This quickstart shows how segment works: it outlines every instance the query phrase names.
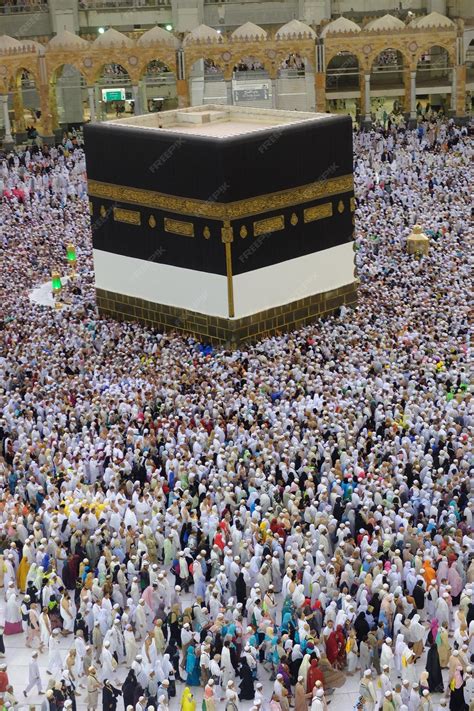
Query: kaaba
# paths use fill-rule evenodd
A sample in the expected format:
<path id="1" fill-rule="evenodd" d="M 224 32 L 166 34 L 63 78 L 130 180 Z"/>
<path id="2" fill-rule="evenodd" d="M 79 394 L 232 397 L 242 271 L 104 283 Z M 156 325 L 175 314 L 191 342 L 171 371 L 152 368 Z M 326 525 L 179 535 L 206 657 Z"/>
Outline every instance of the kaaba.
<path id="1" fill-rule="evenodd" d="M 353 227 L 354 206 L 351 120 L 350 116 L 207 105 L 85 125 L 84 129 L 97 301 L 100 313 L 122 320 L 135 320 L 163 329 L 193 334 L 202 341 L 232 345 L 300 327 L 345 305 L 357 302 L 357 281 L 354 270 Z"/>

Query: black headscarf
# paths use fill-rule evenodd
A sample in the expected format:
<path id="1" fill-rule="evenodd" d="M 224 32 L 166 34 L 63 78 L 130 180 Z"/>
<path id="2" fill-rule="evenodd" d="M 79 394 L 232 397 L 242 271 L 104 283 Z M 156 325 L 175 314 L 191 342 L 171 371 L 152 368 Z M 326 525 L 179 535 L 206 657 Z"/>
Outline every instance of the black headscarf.
<path id="1" fill-rule="evenodd" d="M 356 636 L 359 643 L 364 637 L 366 637 L 370 629 L 369 624 L 365 616 L 365 612 L 360 612 L 354 622 L 354 628 L 356 632 Z"/>
<path id="2" fill-rule="evenodd" d="M 425 601 L 425 592 L 422 586 L 422 581 L 418 580 L 416 584 L 413 589 L 412 595 L 415 601 L 416 606 L 417 610 L 423 610 Z"/>

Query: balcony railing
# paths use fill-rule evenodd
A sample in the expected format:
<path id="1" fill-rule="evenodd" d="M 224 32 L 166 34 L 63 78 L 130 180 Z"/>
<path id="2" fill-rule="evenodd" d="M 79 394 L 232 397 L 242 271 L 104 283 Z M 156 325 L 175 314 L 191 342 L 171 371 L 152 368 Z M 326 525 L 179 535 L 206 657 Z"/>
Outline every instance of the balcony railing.
<path id="1" fill-rule="evenodd" d="M 221 70 L 217 72 L 211 72 L 209 73 L 205 72 L 204 75 L 204 80 L 207 82 L 215 82 L 224 81 L 224 74 Z"/>
<path id="2" fill-rule="evenodd" d="M 258 70 L 236 71 L 233 72 L 233 76 L 234 80 L 241 81 L 247 81 L 255 79 L 268 78 L 269 76 L 268 72 L 262 68 Z"/>
<path id="3" fill-rule="evenodd" d="M 384 73 L 399 72 L 403 71 L 403 65 L 393 64 L 388 64 L 380 65 L 374 64 L 372 68 L 373 72 L 380 73 Z"/>
<path id="4" fill-rule="evenodd" d="M 48 13 L 48 6 L 46 0 L 43 2 L 40 0 L 0 0 L 0 14 L 7 14 L 44 13 Z"/>
<path id="5" fill-rule="evenodd" d="M 213 5 L 225 3 L 226 4 L 239 3 L 237 4 L 244 3 L 250 3 L 273 2 L 280 2 L 282 4 L 288 0 L 204 0 L 204 5 Z"/>
<path id="6" fill-rule="evenodd" d="M 143 75 L 143 79 L 147 86 L 156 86 L 171 85 L 175 84 L 176 80 L 174 73 L 170 72 L 161 72 L 163 73 L 152 74 L 152 73 Z"/>
<path id="7" fill-rule="evenodd" d="M 131 9 L 147 9 L 163 7 L 171 7 L 171 0 L 79 0 L 79 10 L 104 10 L 111 11 Z"/>
<path id="8" fill-rule="evenodd" d="M 425 82 L 442 81 L 451 81 L 452 68 L 447 66 L 441 66 L 423 67 L 417 66 L 417 74 L 416 78 L 417 84 Z"/>
<path id="9" fill-rule="evenodd" d="M 114 87 L 127 86 L 131 85 L 131 80 L 129 74 L 121 74 L 119 75 L 101 76 L 96 83 L 100 86 Z"/>
<path id="10" fill-rule="evenodd" d="M 345 90 L 350 91 L 360 90 L 360 79 L 359 72 L 357 67 L 342 67 L 337 69 L 331 69 L 326 72 L 326 92 L 336 92 Z"/>
<path id="11" fill-rule="evenodd" d="M 301 69 L 293 68 L 289 68 L 287 69 L 280 69 L 278 73 L 279 78 L 288 78 L 288 79 L 305 77 L 306 70 L 302 68 Z"/>

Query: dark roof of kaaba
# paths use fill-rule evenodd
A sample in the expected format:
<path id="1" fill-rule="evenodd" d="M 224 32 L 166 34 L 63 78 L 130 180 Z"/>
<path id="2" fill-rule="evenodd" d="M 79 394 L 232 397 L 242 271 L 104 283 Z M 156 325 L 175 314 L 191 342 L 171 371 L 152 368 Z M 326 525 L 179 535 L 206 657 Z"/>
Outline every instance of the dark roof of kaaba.
<path id="1" fill-rule="evenodd" d="M 88 179 L 104 183 L 161 192 L 166 194 L 225 203 L 250 197 L 302 186 L 315 182 L 352 174 L 352 125 L 350 116 L 321 115 L 318 121 L 304 121 L 221 138 L 184 132 L 158 131 L 115 123 L 87 124 L 84 131 Z"/>

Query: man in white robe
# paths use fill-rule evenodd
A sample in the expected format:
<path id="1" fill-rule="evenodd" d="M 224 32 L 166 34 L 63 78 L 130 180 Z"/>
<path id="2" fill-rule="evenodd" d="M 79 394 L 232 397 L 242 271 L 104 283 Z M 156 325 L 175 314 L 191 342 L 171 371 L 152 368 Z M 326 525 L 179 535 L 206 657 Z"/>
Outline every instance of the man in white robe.
<path id="1" fill-rule="evenodd" d="M 60 630 L 56 628 L 52 633 L 49 640 L 49 648 L 47 672 L 50 675 L 55 675 L 60 673 L 63 667 L 63 662 L 61 654 L 60 645 L 61 645 Z"/>
<path id="2" fill-rule="evenodd" d="M 115 679 L 115 672 L 117 665 L 117 663 L 110 649 L 110 642 L 105 641 L 103 647 L 101 658 L 101 672 L 103 681 L 107 680 L 113 683 Z"/>
<path id="3" fill-rule="evenodd" d="M 31 662 L 30 660 L 28 671 L 28 684 L 23 693 L 25 699 L 29 693 L 36 685 L 38 694 L 43 694 L 42 685 L 39 667 L 38 662 L 38 652 L 33 652 Z"/>

